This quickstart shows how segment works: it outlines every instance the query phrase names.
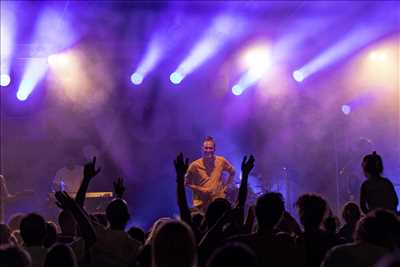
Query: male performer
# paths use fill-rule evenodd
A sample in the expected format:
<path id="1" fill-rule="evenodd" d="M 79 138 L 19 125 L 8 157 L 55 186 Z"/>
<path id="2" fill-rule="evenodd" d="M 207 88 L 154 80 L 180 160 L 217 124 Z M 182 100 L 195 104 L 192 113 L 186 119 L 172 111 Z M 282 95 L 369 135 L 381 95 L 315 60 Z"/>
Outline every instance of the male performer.
<path id="1" fill-rule="evenodd" d="M 215 140 L 209 136 L 204 139 L 202 147 L 202 157 L 192 162 L 189 167 L 186 176 L 186 185 L 192 189 L 193 193 L 193 206 L 201 211 L 205 211 L 209 204 L 216 198 L 224 198 L 226 189 L 227 189 L 228 185 L 232 183 L 235 173 L 234 167 L 223 157 L 215 155 Z M 228 173 L 228 177 L 224 183 L 223 174 L 224 172 Z"/>

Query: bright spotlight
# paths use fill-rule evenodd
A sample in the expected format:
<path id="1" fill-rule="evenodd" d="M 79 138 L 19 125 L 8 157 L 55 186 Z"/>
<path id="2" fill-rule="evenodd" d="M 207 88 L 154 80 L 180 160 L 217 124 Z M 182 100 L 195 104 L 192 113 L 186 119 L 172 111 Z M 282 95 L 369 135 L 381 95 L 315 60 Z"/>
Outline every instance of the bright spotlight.
<path id="1" fill-rule="evenodd" d="M 385 52 L 383 51 L 374 51 L 369 54 L 369 58 L 373 61 L 381 61 L 381 62 L 386 60 L 387 57 Z"/>
<path id="2" fill-rule="evenodd" d="M 57 60 L 57 55 L 49 55 L 47 60 L 49 65 L 53 65 L 56 64 Z"/>
<path id="3" fill-rule="evenodd" d="M 17 6 L 12 1 L 1 1 L 1 9 L 0 38 L 0 45 L 1 49 L 0 56 L 0 60 L 1 86 L 7 86 L 10 82 L 10 78 L 9 76 L 12 59 L 14 53 L 15 47 L 15 41 L 17 26 L 17 20 L 15 14 Z"/>
<path id="4" fill-rule="evenodd" d="M 369 28 L 365 27 L 358 27 L 353 30 L 349 32 L 342 39 L 335 43 L 330 47 L 312 59 L 300 68 L 303 75 L 302 81 L 303 80 L 316 73 L 349 56 L 356 51 L 367 44 L 375 40 L 383 35 L 385 31 L 389 31 L 391 27 L 387 27 L 384 32 L 381 27 L 373 27 Z"/>
<path id="5" fill-rule="evenodd" d="M 4 87 L 9 85 L 11 81 L 10 75 L 6 74 L 1 74 L 0 77 L 0 86 Z"/>
<path id="6" fill-rule="evenodd" d="M 18 89 L 17 94 L 17 98 L 22 101 L 26 100 L 35 88 L 37 85 L 44 77 L 48 68 L 48 65 L 46 60 L 38 59 L 31 59 L 33 60 L 29 61 Z"/>
<path id="7" fill-rule="evenodd" d="M 241 64 L 243 68 L 248 69 L 254 69 L 262 71 L 263 70 L 267 68 L 270 64 L 271 58 L 270 51 L 267 46 L 263 44 L 264 45 L 259 45 L 251 47 L 245 51 L 241 58 Z"/>
<path id="8" fill-rule="evenodd" d="M 293 76 L 294 79 L 298 82 L 302 82 L 304 79 L 305 78 L 303 73 L 301 71 L 297 70 L 298 71 L 294 71 L 292 76 Z"/>
<path id="9" fill-rule="evenodd" d="M 132 83 L 136 85 L 140 85 L 143 81 L 143 77 L 144 78 L 142 74 L 136 72 L 132 74 L 130 79 Z"/>
<path id="10" fill-rule="evenodd" d="M 344 104 L 346 105 L 342 105 L 341 109 L 342 111 L 345 115 L 349 115 L 350 114 L 352 110 L 350 105 Z"/>
<path id="11" fill-rule="evenodd" d="M 62 53 L 58 54 L 49 55 L 47 60 L 49 65 L 54 66 L 60 67 L 64 67 L 68 66 L 71 62 L 72 61 L 70 55 L 66 53 Z"/>
<path id="12" fill-rule="evenodd" d="M 180 82 L 181 81 L 180 77 L 183 79 L 213 56 L 217 54 L 227 43 L 239 37 L 244 31 L 244 22 L 241 18 L 228 15 L 218 15 L 213 21 L 209 28 L 205 31 L 203 36 L 198 41 L 183 61 L 179 65 L 174 72 L 181 74 L 176 76 Z"/>
<path id="13" fill-rule="evenodd" d="M 23 91 L 17 91 L 17 94 L 16 95 L 18 100 L 23 101 L 25 101 L 28 97 L 27 93 L 26 93 Z"/>
<path id="14" fill-rule="evenodd" d="M 237 96 L 241 95 L 243 91 L 240 85 L 237 84 L 233 86 L 232 89 L 232 93 Z"/>
<path id="15" fill-rule="evenodd" d="M 184 77 L 181 73 L 177 72 L 173 72 L 170 76 L 170 81 L 174 84 L 178 84 L 182 81 Z"/>

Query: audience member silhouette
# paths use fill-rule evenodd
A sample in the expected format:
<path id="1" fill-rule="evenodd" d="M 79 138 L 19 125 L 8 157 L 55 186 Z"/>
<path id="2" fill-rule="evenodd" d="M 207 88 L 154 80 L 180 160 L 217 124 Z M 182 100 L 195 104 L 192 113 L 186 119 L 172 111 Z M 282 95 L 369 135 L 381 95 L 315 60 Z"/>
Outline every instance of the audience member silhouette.
<path id="1" fill-rule="evenodd" d="M 299 213 L 300 221 L 305 231 L 296 238 L 296 244 L 302 257 L 301 262 L 307 267 L 319 267 L 326 253 L 331 245 L 328 234 L 320 228 L 322 222 L 327 210 L 327 202 L 320 196 L 316 194 L 304 194 L 298 198 L 296 205 Z"/>
<path id="2" fill-rule="evenodd" d="M 77 223 L 73 215 L 70 211 L 66 210 L 62 210 L 59 215 L 58 218 L 59 225 L 60 227 L 61 233 L 58 234 L 57 238 L 57 242 L 66 244 L 74 241 L 77 234 Z"/>
<path id="3" fill-rule="evenodd" d="M 132 226 L 128 231 L 129 236 L 134 239 L 141 243 L 141 245 L 143 245 L 145 241 L 145 233 L 142 228 L 134 226 Z"/>
<path id="4" fill-rule="evenodd" d="M 106 209 L 106 215 L 111 227 L 107 228 L 99 224 L 95 226 L 96 232 L 96 242 L 92 248 L 92 263 L 96 266 L 130 266 L 135 262 L 140 246 L 140 242 L 133 239 L 124 231 L 130 217 L 127 204 L 123 199 L 115 199 L 110 202 Z"/>
<path id="5" fill-rule="evenodd" d="M 357 226 L 355 234 L 355 243 L 346 244 L 335 247 L 329 251 L 321 267 L 372 267 L 380 259 L 394 247 L 392 246 L 396 243 L 394 233 L 396 232 L 396 228 L 400 229 L 397 219 L 394 214 L 388 211 L 377 209 L 361 219 Z"/>
<path id="6" fill-rule="evenodd" d="M 77 267 L 77 261 L 74 253 L 70 247 L 66 245 L 62 244 L 57 244 L 50 248 L 46 256 L 44 267 Z"/>
<path id="7" fill-rule="evenodd" d="M 205 267 L 257 267 L 257 257 L 251 249 L 245 245 L 241 243 L 237 243 L 233 242 L 234 243 L 229 243 L 214 252 L 211 256 Z"/>
<path id="8" fill-rule="evenodd" d="M 218 198 L 211 202 L 206 211 L 205 216 L 205 221 L 207 225 L 207 228 L 210 229 L 217 222 L 219 218 L 221 218 L 223 214 L 230 210 L 231 210 L 231 205 L 229 201 L 223 198 Z"/>
<path id="9" fill-rule="evenodd" d="M 361 209 L 365 214 L 377 208 L 384 208 L 396 212 L 397 207 L 398 203 L 398 197 L 391 181 L 388 179 L 382 176 L 383 170 L 383 163 L 381 158 L 375 151 L 371 154 L 369 154 L 364 157 L 362 162 L 362 166 L 365 177 L 368 179 L 361 184 L 360 204 Z"/>
<path id="10" fill-rule="evenodd" d="M 0 224 L 0 245 L 7 244 L 9 244 L 11 240 L 11 232 L 8 226 L 9 225 L 4 224 Z"/>
<path id="11" fill-rule="evenodd" d="M 197 267 L 197 249 L 194 234 L 190 227 L 183 222 L 176 220 L 170 220 L 170 221 L 163 223 L 154 234 L 154 237 L 152 247 L 152 259 L 153 267 Z"/>
<path id="12" fill-rule="evenodd" d="M 44 247 L 49 248 L 54 244 L 56 243 L 57 239 L 57 231 L 56 226 L 52 223 L 47 222 L 46 225 L 46 236 L 44 242 Z"/>
<path id="13" fill-rule="evenodd" d="M 299 235 L 301 233 L 301 229 L 299 224 L 298 223 L 289 212 L 285 210 L 282 217 L 280 221 L 276 227 L 276 231 L 279 232 L 284 232 L 288 233 L 293 236 Z"/>
<path id="14" fill-rule="evenodd" d="M 355 231 L 357 223 L 361 217 L 361 212 L 357 204 L 353 202 L 349 202 L 344 205 L 342 213 L 342 217 L 345 223 L 339 230 L 337 235 L 341 238 L 343 238 L 346 243 L 350 243 L 353 242 L 353 235 Z"/>
<path id="15" fill-rule="evenodd" d="M 270 192 L 262 195 L 257 200 L 255 209 L 258 229 L 255 233 L 233 237 L 231 240 L 238 242 L 241 242 L 249 246 L 255 253 L 257 257 L 259 266 L 265 267 L 269 266 L 273 267 L 278 266 L 284 267 L 285 266 L 292 267 L 297 266 L 298 260 L 296 256 L 294 239 L 287 233 L 279 235 L 274 233 L 275 228 L 283 216 L 284 210 L 284 203 L 282 195 L 276 192 Z"/>
<path id="16" fill-rule="evenodd" d="M 152 247 L 153 241 L 155 234 L 157 231 L 163 224 L 172 220 L 172 218 L 162 217 L 155 221 L 152 226 L 149 233 L 148 233 L 144 246 L 142 246 L 138 254 L 137 261 L 137 266 L 140 267 L 152 267 Z"/>
<path id="17" fill-rule="evenodd" d="M 331 215 L 324 219 L 323 223 L 323 227 L 328 236 L 329 242 L 329 246 L 332 247 L 341 244 L 345 243 L 345 240 L 340 237 L 337 233 L 337 229 L 339 224 L 339 219 L 336 217 Z"/>
<path id="18" fill-rule="evenodd" d="M 43 266 L 47 250 L 44 246 L 44 242 L 46 235 L 46 223 L 42 216 L 38 214 L 34 213 L 30 213 L 21 220 L 20 231 L 24 244 L 24 248 L 30 255 L 32 262 L 32 267 L 41 267 Z"/>
<path id="19" fill-rule="evenodd" d="M 3 267 L 30 267 L 32 266 L 31 262 L 31 258 L 29 254 L 21 247 L 15 245 L 9 244 L 7 245 L 0 245 L 0 266 Z"/>

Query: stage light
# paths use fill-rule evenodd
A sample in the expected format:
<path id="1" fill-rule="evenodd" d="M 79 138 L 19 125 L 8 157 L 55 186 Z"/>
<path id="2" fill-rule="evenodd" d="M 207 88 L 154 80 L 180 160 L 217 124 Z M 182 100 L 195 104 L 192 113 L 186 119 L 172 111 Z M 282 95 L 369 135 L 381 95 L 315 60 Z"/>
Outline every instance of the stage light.
<path id="1" fill-rule="evenodd" d="M 345 115 L 349 115 L 351 113 L 352 109 L 350 105 L 344 104 L 346 105 L 342 105 L 341 109 L 342 111 Z"/>
<path id="2" fill-rule="evenodd" d="M 18 100 L 23 101 L 27 100 L 28 96 L 28 94 L 26 92 L 22 91 L 17 91 L 17 94 L 16 95 Z"/>
<path id="3" fill-rule="evenodd" d="M 62 68 L 67 67 L 70 63 L 71 65 L 72 60 L 69 54 L 67 53 L 61 53 L 59 54 L 54 54 L 49 56 L 48 59 L 48 64 L 53 67 Z"/>
<path id="4" fill-rule="evenodd" d="M 164 54 L 161 52 L 164 52 L 166 48 L 162 46 L 162 42 L 159 36 L 155 36 L 151 41 L 148 47 L 143 59 L 142 59 L 134 73 L 131 76 L 131 82 L 136 85 L 138 85 L 142 83 L 144 79 L 147 75 L 150 72 L 155 68 L 162 58 Z"/>
<path id="5" fill-rule="evenodd" d="M 387 55 L 386 55 L 385 51 L 374 51 L 369 54 L 369 56 L 370 60 L 374 61 L 378 61 L 382 62 L 386 60 L 387 59 Z"/>
<path id="6" fill-rule="evenodd" d="M 241 76 L 239 80 L 236 84 L 232 89 L 232 94 L 239 95 L 268 75 L 267 74 L 273 64 L 270 50 L 264 40 L 263 42 L 253 45 L 248 48 L 240 55 L 239 60 L 239 64 L 241 68 L 247 71 Z"/>
<path id="7" fill-rule="evenodd" d="M 234 17 L 227 15 L 220 15 L 215 18 L 210 27 L 206 31 L 202 37 L 191 50 L 189 54 L 179 65 L 174 72 L 181 74 L 178 80 L 183 79 L 204 63 L 207 60 L 216 54 L 225 45 L 230 41 L 241 36 L 244 30 L 244 23 L 240 17 Z"/>
<path id="8" fill-rule="evenodd" d="M 304 75 L 301 71 L 297 70 L 298 71 L 294 71 L 292 76 L 293 76 L 294 79 L 298 82 L 302 82 L 304 79 Z"/>
<path id="9" fill-rule="evenodd" d="M 6 74 L 1 74 L 0 77 L 0 86 L 5 87 L 9 85 L 11 81 L 10 75 Z"/>
<path id="10" fill-rule="evenodd" d="M 143 77 L 144 78 L 142 74 L 136 72 L 132 74 L 130 79 L 132 83 L 136 85 L 140 85 L 143 81 Z"/>
<path id="11" fill-rule="evenodd" d="M 237 84 L 233 86 L 232 89 L 232 93 L 237 96 L 241 95 L 243 91 L 240 85 Z"/>
<path id="12" fill-rule="evenodd" d="M 170 76 L 170 81 L 174 84 L 179 84 L 184 78 L 184 77 L 181 73 L 177 72 L 173 72 Z"/>
<path id="13" fill-rule="evenodd" d="M 16 6 L 12 1 L 0 1 L 1 8 L 0 25 L 0 62 L 0 69 L 1 77 L 0 86 L 8 86 L 11 80 L 9 74 L 15 47 L 15 39 L 17 28 L 17 22 L 15 14 Z"/>
<path id="14" fill-rule="evenodd" d="M 342 39 L 334 44 L 326 50 L 321 53 L 308 62 L 297 70 L 303 74 L 302 80 L 326 68 L 350 55 L 354 52 L 375 40 L 382 36 L 387 32 L 392 31 L 390 27 L 385 28 L 377 27 L 360 27 L 350 32 Z M 381 55 L 375 54 L 370 57 L 381 60 L 385 57 Z"/>
<path id="15" fill-rule="evenodd" d="M 17 92 L 17 98 L 22 101 L 26 100 L 32 92 L 38 83 L 42 80 L 46 73 L 48 68 L 47 60 L 45 59 L 31 59 L 28 63 L 26 68 L 22 79 Z"/>
<path id="16" fill-rule="evenodd" d="M 247 69 L 251 69 L 259 71 L 262 71 L 267 68 L 270 63 L 271 59 L 271 57 L 269 49 L 265 44 L 259 44 L 252 47 L 246 49 L 241 58 L 241 64 L 242 68 Z"/>
<path id="17" fill-rule="evenodd" d="M 59 54 L 53 54 L 64 50 L 74 42 L 77 38 L 76 34 L 72 30 L 68 23 L 62 19 L 63 17 L 60 11 L 49 7 L 42 10 L 36 23 L 32 41 L 31 42 L 39 45 L 45 47 L 43 53 L 50 54 L 47 58 L 38 57 L 30 58 L 24 71 L 17 93 L 17 98 L 22 101 L 27 100 L 30 95 L 37 85 L 44 77 L 50 64 L 54 69 L 63 68 L 70 64 L 70 58 L 63 53 Z M 63 73 L 63 75 L 71 79 L 69 73 Z M 30 51 L 33 55 L 38 52 L 35 50 Z M 48 26 L 52 24 L 52 28 Z M 37 46 L 33 46 L 33 50 Z"/>

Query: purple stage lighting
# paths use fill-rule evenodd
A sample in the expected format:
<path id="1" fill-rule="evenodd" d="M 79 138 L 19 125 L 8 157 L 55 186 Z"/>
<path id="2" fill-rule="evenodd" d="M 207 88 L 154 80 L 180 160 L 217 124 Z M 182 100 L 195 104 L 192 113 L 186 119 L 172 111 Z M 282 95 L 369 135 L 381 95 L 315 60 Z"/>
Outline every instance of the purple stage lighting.
<path id="1" fill-rule="evenodd" d="M 380 27 L 359 27 L 354 30 L 350 32 L 341 40 L 335 44 L 325 51 L 320 54 L 296 71 L 297 73 L 301 72 L 302 76 L 297 76 L 303 80 L 321 70 L 324 69 L 342 59 L 350 55 L 358 49 L 379 38 L 383 36 L 387 32 L 391 31 L 391 27 L 384 28 Z M 295 76 L 294 78 L 299 81 Z"/>
<path id="2" fill-rule="evenodd" d="M 349 115 L 350 114 L 352 110 L 350 105 L 344 104 L 346 105 L 342 105 L 341 109 L 342 111 L 345 115 Z"/>
<path id="3" fill-rule="evenodd" d="M 184 79 L 187 75 L 191 73 L 208 59 L 215 55 L 225 44 L 233 39 L 239 37 L 243 33 L 244 29 L 244 22 L 239 18 L 233 18 L 232 16 L 224 15 L 220 15 L 214 19 L 213 23 L 207 30 L 203 36 L 195 46 L 191 50 L 189 54 L 178 67 L 175 71 L 175 73 L 181 73 L 181 79 Z"/>
<path id="4" fill-rule="evenodd" d="M 0 22 L 1 20 L 0 29 L 0 43 L 0 58 L 1 62 L 0 66 L 1 80 L 1 86 L 7 86 L 11 80 L 9 75 L 10 71 L 14 49 L 15 31 L 16 33 L 17 27 L 16 18 L 14 12 L 15 7 L 13 2 L 9 1 L 1 1 L 0 6 L 1 4 L 0 12 L 1 10 Z"/>
<path id="5" fill-rule="evenodd" d="M 132 74 L 130 78 L 131 82 L 135 85 L 139 85 L 143 82 L 143 78 L 144 78 L 142 74 L 136 72 Z"/>
<path id="6" fill-rule="evenodd" d="M 10 75 L 6 74 L 1 74 L 0 77 L 0 86 L 5 87 L 9 85 L 11 81 Z"/>
<path id="7" fill-rule="evenodd" d="M 29 61 L 29 62 L 26 69 L 18 89 L 17 94 L 17 98 L 22 101 L 26 100 L 35 88 L 38 83 L 43 79 L 48 68 L 47 60 L 45 59 L 33 59 Z"/>
<path id="8" fill-rule="evenodd" d="M 292 75 L 294 79 L 298 82 L 302 82 L 304 79 L 304 75 L 301 71 L 297 70 L 295 71 L 294 71 Z"/>
<path id="9" fill-rule="evenodd" d="M 170 81 L 174 84 L 178 84 L 182 81 L 184 77 L 181 73 L 177 72 L 173 72 L 170 76 Z"/>
<path id="10" fill-rule="evenodd" d="M 131 76 L 131 82 L 136 85 L 138 85 L 142 83 L 146 75 L 153 70 L 162 58 L 162 47 L 160 43 L 161 41 L 157 38 L 155 37 L 150 43 L 148 48 L 142 60 L 136 70 Z"/>
<path id="11" fill-rule="evenodd" d="M 233 86 L 232 89 L 232 93 L 237 96 L 240 96 L 241 95 L 243 91 L 240 85 L 237 84 Z"/>
<path id="12" fill-rule="evenodd" d="M 73 32 L 67 21 L 63 19 L 61 12 L 51 8 L 46 8 L 41 13 L 39 19 L 36 24 L 32 42 L 46 47 L 46 53 L 51 55 L 47 58 L 31 58 L 27 64 L 20 84 L 17 93 L 17 98 L 22 101 L 26 100 L 35 88 L 38 83 L 43 79 L 47 71 L 49 63 L 54 64 L 63 64 L 61 65 L 69 64 L 69 59 L 67 55 L 61 54 L 53 54 L 65 49 L 75 41 L 77 37 Z M 52 24 L 52 28 L 48 26 Z"/>

